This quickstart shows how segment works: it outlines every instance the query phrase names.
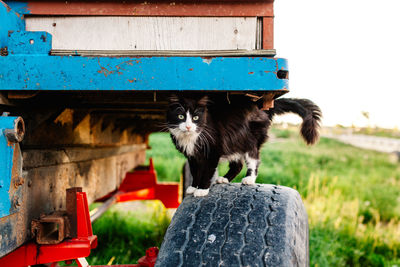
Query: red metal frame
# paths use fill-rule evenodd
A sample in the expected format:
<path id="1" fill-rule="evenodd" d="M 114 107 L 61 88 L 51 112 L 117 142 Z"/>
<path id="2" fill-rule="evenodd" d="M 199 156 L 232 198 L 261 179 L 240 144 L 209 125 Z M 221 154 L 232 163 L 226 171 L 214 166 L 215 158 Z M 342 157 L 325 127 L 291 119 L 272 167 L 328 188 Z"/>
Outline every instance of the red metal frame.
<path id="1" fill-rule="evenodd" d="M 272 17 L 263 17 L 263 33 L 262 48 L 265 49 L 273 49 L 274 47 L 274 18 Z"/>
<path id="2" fill-rule="evenodd" d="M 97 236 L 93 235 L 90 219 L 86 193 L 82 192 L 77 192 L 76 195 L 77 207 L 76 211 L 77 215 L 77 238 L 68 239 L 58 244 L 52 245 L 38 245 L 32 241 L 24 245 L 0 259 L 0 266 L 11 266 L 15 267 L 49 263 L 81 258 L 89 256 L 91 250 L 97 246 Z"/>
<path id="3" fill-rule="evenodd" d="M 160 1 L 139 1 L 135 0 L 115 1 L 47 1 L 42 0 L 36 1 L 30 0 L 26 8 L 30 15 L 83 15 L 87 16 L 94 15 L 99 16 L 103 15 L 122 16 L 219 16 L 224 17 L 247 16 L 256 16 L 260 17 L 273 16 L 273 0 L 255 1 L 236 1 L 232 0 L 224 1 Z"/>
<path id="4" fill-rule="evenodd" d="M 48 245 L 38 245 L 32 241 L 22 246 L 4 257 L 0 258 L 0 266 L 21 267 L 39 264 L 51 264 L 51 266 L 57 266 L 57 262 L 65 261 L 70 265 L 74 259 L 79 267 L 84 267 L 89 266 L 85 258 L 90 255 L 91 249 L 97 248 L 97 236 L 93 235 L 86 193 L 82 192 L 76 192 L 77 236 L 74 238 L 68 239 L 58 244 Z M 158 253 L 158 247 L 153 247 L 146 250 L 146 255 L 138 260 L 138 264 L 120 265 L 114 265 L 112 266 L 139 267 L 154 267 Z"/>
<path id="5" fill-rule="evenodd" d="M 103 202 L 112 197 L 116 197 L 116 202 L 123 202 L 137 200 L 160 200 L 166 208 L 177 208 L 181 201 L 180 187 L 179 183 L 171 183 L 157 182 L 157 176 L 152 159 L 150 159 L 149 167 L 142 167 L 132 172 L 127 173 L 119 188 L 115 191 L 97 200 L 99 202 Z"/>

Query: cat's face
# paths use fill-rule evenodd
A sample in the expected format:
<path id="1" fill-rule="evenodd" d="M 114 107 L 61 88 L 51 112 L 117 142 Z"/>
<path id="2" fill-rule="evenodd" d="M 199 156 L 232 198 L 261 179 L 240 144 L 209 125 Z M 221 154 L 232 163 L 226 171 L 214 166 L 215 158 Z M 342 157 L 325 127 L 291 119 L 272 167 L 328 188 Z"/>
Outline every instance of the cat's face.
<path id="1" fill-rule="evenodd" d="M 169 130 L 189 135 L 193 135 L 197 134 L 201 132 L 206 122 L 206 114 L 207 96 L 200 99 L 190 99 L 176 96 L 172 96 L 170 99 L 169 107 L 167 115 L 167 121 Z"/>

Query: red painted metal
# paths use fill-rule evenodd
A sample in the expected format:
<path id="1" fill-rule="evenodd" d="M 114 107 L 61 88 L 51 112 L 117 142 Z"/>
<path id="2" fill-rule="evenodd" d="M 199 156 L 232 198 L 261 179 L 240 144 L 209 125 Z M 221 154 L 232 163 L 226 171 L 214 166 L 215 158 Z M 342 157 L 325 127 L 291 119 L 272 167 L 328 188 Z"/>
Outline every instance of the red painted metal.
<path id="1" fill-rule="evenodd" d="M 265 49 L 273 49 L 274 47 L 274 38 L 273 40 L 274 32 L 273 34 L 274 28 L 274 21 L 273 17 L 263 17 L 263 35 L 262 48 Z"/>
<path id="2" fill-rule="evenodd" d="M 146 250 L 146 255 L 139 259 L 138 261 L 138 265 L 142 267 L 153 267 L 155 264 L 159 250 L 157 247 L 152 247 Z"/>
<path id="3" fill-rule="evenodd" d="M 115 191 L 95 201 L 103 202 L 111 197 L 115 197 L 117 202 L 123 202 L 137 200 L 160 200 L 166 208 L 177 208 L 180 203 L 180 188 L 179 183 L 157 183 L 157 176 L 152 159 L 150 159 L 149 167 L 142 167 L 135 169 L 135 171 L 127 173 L 119 188 Z"/>
<path id="4" fill-rule="evenodd" d="M 157 183 L 156 173 L 152 159 L 149 160 L 149 165 L 148 167 L 144 167 L 136 168 L 134 172 L 129 172 L 127 173 L 118 190 L 122 192 L 129 192 L 142 189 L 154 187 Z"/>
<path id="5" fill-rule="evenodd" d="M 273 16 L 273 0 L 255 1 L 231 1 L 161 1 L 135 1 L 131 0 L 119 1 L 53 1 L 35 1 L 30 0 L 27 7 L 30 15 L 94 15 L 99 16 L 103 15 L 124 16 L 222 16 L 226 17 L 243 16 L 257 16 L 262 17 L 269 16 Z"/>
<path id="6" fill-rule="evenodd" d="M 0 259 L 0 266 L 11 266 L 16 267 L 57 262 L 67 260 L 75 259 L 89 256 L 91 250 L 97 246 L 97 236 L 93 235 L 90 220 L 87 198 L 85 192 L 77 192 L 76 195 L 77 207 L 76 211 L 77 215 L 77 232 L 78 236 L 75 238 L 66 240 L 61 243 L 53 245 L 39 245 L 33 242 L 30 242 L 24 245 Z"/>
<path id="7" fill-rule="evenodd" d="M 67 239 L 60 243 L 51 245 L 38 245 L 32 241 L 26 244 L 0 259 L 0 266 L 11 266 L 16 267 L 65 261 L 75 260 L 79 266 L 88 266 L 85 257 L 89 256 L 91 250 L 97 246 L 97 238 L 93 233 L 90 218 L 87 197 L 85 192 L 76 192 L 76 238 Z M 157 183 L 156 173 L 152 159 L 150 159 L 149 167 L 142 167 L 132 173 L 128 173 L 118 190 L 112 194 L 118 202 L 135 200 L 160 199 L 167 208 L 176 208 L 180 205 L 179 188 L 179 183 Z M 139 260 L 137 265 L 118 265 L 121 266 L 150 267 L 154 266 L 158 252 L 158 248 L 154 247 L 146 250 L 146 255 Z"/>

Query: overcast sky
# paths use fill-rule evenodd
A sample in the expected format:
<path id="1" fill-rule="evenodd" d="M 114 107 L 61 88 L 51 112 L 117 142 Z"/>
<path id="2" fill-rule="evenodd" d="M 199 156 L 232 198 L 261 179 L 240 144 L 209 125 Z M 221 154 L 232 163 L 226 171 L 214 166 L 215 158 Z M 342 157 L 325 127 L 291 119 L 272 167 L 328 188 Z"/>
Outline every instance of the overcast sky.
<path id="1" fill-rule="evenodd" d="M 310 98 L 322 108 L 324 115 L 324 125 L 331 125 L 340 124 L 349 126 L 353 124 L 358 125 L 365 125 L 369 122 L 361 115 L 362 110 L 370 113 L 370 124 L 382 127 L 400 127 L 400 0 L 300 0 L 275 0 L 275 46 L 278 57 L 283 57 L 289 59 L 290 87 L 290 92 L 285 96 Z"/>

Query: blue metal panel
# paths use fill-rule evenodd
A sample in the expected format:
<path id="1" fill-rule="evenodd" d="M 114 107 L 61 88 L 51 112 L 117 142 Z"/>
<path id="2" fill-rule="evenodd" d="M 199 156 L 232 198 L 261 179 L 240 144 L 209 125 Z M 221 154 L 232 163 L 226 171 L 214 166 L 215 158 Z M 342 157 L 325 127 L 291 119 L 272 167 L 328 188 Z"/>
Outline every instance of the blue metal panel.
<path id="1" fill-rule="evenodd" d="M 252 58 L 248 57 L 229 58 L 222 57 L 207 59 L 196 57 L 168 57 L 134 58 L 62 56 L 32 55 L 11 55 L 4 57 L 0 57 L 0 90 L 228 90 L 232 91 L 255 90 L 288 90 L 288 79 L 277 79 L 277 70 L 287 70 L 287 61 L 283 59 L 256 57 Z"/>
<path id="2" fill-rule="evenodd" d="M 8 50 L 9 54 L 34 54 L 36 55 L 41 54 L 48 55 L 51 49 L 52 39 L 51 33 L 43 32 L 35 32 L 20 31 L 16 31 L 9 33 Z"/>
<path id="3" fill-rule="evenodd" d="M 50 34 L 43 32 L 24 32 L 24 22 L 17 13 L 12 11 L 0 0 L 0 23 L 1 27 L 0 38 L 3 44 L 7 44 L 8 55 L 0 57 L 0 90 L 199 90 L 250 91 L 288 90 L 288 80 L 277 78 L 277 70 L 287 70 L 287 63 L 285 59 L 262 57 L 220 57 L 212 58 L 190 57 L 143 57 L 139 58 L 125 57 L 92 57 L 70 56 L 50 56 L 51 44 L 52 39 Z M 25 9 L 21 3 L 13 3 L 14 8 Z"/>
<path id="4" fill-rule="evenodd" d="M 8 36 L 9 32 L 21 30 L 25 30 L 25 22 L 20 15 L 12 10 L 4 2 L 0 1 L 0 48 L 7 46 Z"/>
<path id="5" fill-rule="evenodd" d="M 12 130 L 15 128 L 15 123 L 16 117 L 10 117 L 0 116 L 0 218 L 6 216 L 10 215 L 13 208 L 10 193 L 10 188 L 12 177 L 13 159 L 15 148 L 18 144 L 9 142 L 4 132 L 9 129 Z"/>
<path id="6" fill-rule="evenodd" d="M 28 8 L 28 4 L 27 2 L 17 1 L 11 1 L 5 0 L 7 1 L 4 1 L 11 9 L 19 14 L 27 14 L 31 13 L 29 9 Z"/>

